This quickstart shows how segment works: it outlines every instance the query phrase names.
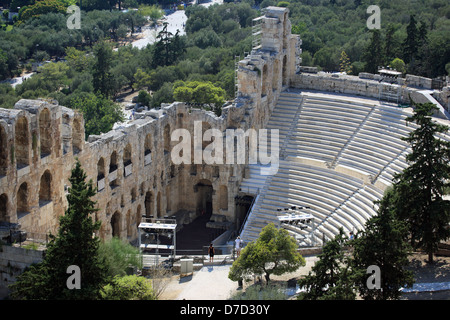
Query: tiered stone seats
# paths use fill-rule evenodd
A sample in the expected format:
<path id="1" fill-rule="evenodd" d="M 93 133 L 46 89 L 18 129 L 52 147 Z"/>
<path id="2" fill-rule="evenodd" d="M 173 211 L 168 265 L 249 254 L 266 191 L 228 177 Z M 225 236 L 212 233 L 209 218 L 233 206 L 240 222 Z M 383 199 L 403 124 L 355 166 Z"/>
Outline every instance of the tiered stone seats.
<path id="1" fill-rule="evenodd" d="M 406 114 L 402 109 L 393 107 L 383 106 L 377 106 L 355 136 L 354 136 L 337 161 L 337 165 L 343 165 L 360 170 L 373 177 L 377 176 L 383 171 L 382 177 L 388 183 L 392 180 L 394 173 L 401 171 L 405 167 L 404 154 L 408 148 L 408 143 L 400 139 L 408 134 L 412 129 L 406 126 L 404 121 Z M 391 167 L 387 168 L 388 164 Z"/>
<path id="2" fill-rule="evenodd" d="M 320 245 L 323 238 L 330 239 L 336 235 L 341 226 L 346 233 L 363 229 L 365 222 L 377 212 L 377 206 L 373 203 L 382 197 L 384 189 L 391 184 L 395 174 L 407 167 L 406 156 L 411 150 L 408 143 L 400 139 L 416 128 L 414 123 L 406 123 L 405 118 L 411 115 L 411 111 L 392 106 L 381 105 L 376 101 L 350 97 L 305 93 L 301 93 L 296 103 L 278 104 L 269 120 L 268 129 L 279 129 L 285 155 L 280 162 L 277 174 L 261 179 L 252 174 L 249 180 L 244 179 L 242 186 L 257 185 L 259 193 L 241 236 L 246 241 L 251 241 L 257 238 L 262 228 L 269 223 L 279 224 L 277 216 L 286 212 L 276 210 L 293 206 L 310 206 L 305 212 L 314 215 L 314 231 L 311 239 L 311 225 L 302 230 L 292 225 L 286 229 L 297 237 L 302 245 Z M 291 100 L 292 94 L 280 100 Z M 450 137 L 444 135 L 443 139 L 449 141 Z M 250 168 L 250 172 L 256 172 L 256 168 Z"/>
<path id="3" fill-rule="evenodd" d="M 300 157 L 311 158 L 331 162 L 337 157 L 339 153 L 370 112 L 372 106 L 353 103 L 317 96 L 306 96 L 303 104 L 299 119 L 289 141 L 286 152 Z"/>
<path id="4" fill-rule="evenodd" d="M 281 161 L 279 171 L 271 180 L 263 197 L 258 200 L 249 219 L 247 227 L 242 235 L 243 239 L 255 239 L 263 227 L 271 222 L 278 224 L 277 216 L 285 212 L 276 210 L 294 206 L 307 206 L 311 208 L 304 212 L 313 215 L 315 228 L 314 235 L 318 245 L 324 235 L 329 239 L 333 237 L 342 226 L 346 232 L 355 231 L 361 229 L 366 219 L 375 213 L 375 209 L 369 205 L 362 193 L 364 189 L 362 180 L 345 175 L 330 169 L 307 165 L 292 161 Z M 304 230 L 296 230 L 296 234 L 305 237 L 305 244 L 311 244 L 310 233 L 312 225 Z M 358 201 L 359 205 L 350 204 L 353 198 Z M 346 208 L 341 207 L 343 203 L 348 203 Z"/>
<path id="5" fill-rule="evenodd" d="M 279 129 L 279 144 L 281 145 L 288 137 L 289 130 L 290 126 L 293 122 L 302 100 L 302 97 L 298 94 L 283 92 L 278 99 L 277 104 L 267 124 L 266 129 Z M 258 164 L 249 164 L 249 177 L 243 179 L 240 187 L 242 192 L 253 194 L 257 194 L 263 187 L 267 177 L 266 175 L 261 175 L 261 166 Z M 269 143 L 272 135 L 268 131 L 268 139 Z M 272 151 L 267 144 L 268 154 Z"/>

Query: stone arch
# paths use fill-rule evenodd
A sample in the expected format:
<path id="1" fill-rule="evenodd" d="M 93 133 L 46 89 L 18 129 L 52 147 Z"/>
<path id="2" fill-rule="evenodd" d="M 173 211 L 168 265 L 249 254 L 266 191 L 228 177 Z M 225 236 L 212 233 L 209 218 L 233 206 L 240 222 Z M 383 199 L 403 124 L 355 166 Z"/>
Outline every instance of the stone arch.
<path id="1" fill-rule="evenodd" d="M 278 59 L 275 59 L 274 61 L 273 68 L 272 83 L 272 87 L 274 90 L 278 90 L 279 71 L 279 63 Z"/>
<path id="2" fill-rule="evenodd" d="M 124 150 L 123 156 L 124 176 L 125 177 L 126 177 L 132 174 L 132 149 L 131 144 L 127 144 Z"/>
<path id="3" fill-rule="evenodd" d="M 137 206 L 136 213 L 136 228 L 138 228 L 140 223 L 142 219 L 141 209 L 141 205 L 140 204 Z"/>
<path id="4" fill-rule="evenodd" d="M 144 147 L 144 155 L 151 153 L 152 149 L 152 138 L 151 134 L 147 134 L 145 138 Z"/>
<path id="5" fill-rule="evenodd" d="M 156 209 L 156 218 L 160 218 L 162 215 L 162 207 L 161 192 L 158 192 L 156 202 L 157 200 L 156 206 L 157 204 Z"/>
<path id="6" fill-rule="evenodd" d="M 51 117 L 49 109 L 45 108 L 40 112 L 39 117 L 39 123 L 40 145 L 40 154 L 41 158 L 50 155 L 52 150 L 52 146 L 51 127 L 52 129 L 51 121 Z"/>
<path id="7" fill-rule="evenodd" d="M 132 149 L 131 144 L 127 144 L 124 150 L 123 159 L 123 161 L 124 167 L 132 163 Z"/>
<path id="8" fill-rule="evenodd" d="M 111 219 L 110 224 L 111 222 L 111 231 L 112 237 L 115 237 L 120 238 L 121 236 L 121 215 L 119 211 L 117 211 L 112 215 Z"/>
<path id="9" fill-rule="evenodd" d="M 170 152 L 170 143 L 171 139 L 170 134 L 170 126 L 171 125 L 167 124 L 166 125 L 164 128 L 163 138 L 164 146 L 164 154 L 166 154 Z"/>
<path id="10" fill-rule="evenodd" d="M 219 205 L 220 209 L 224 210 L 228 210 L 228 190 L 227 186 L 223 185 L 222 184 L 219 188 L 219 198 L 220 196 L 219 203 L 220 201 Z"/>
<path id="11" fill-rule="evenodd" d="M 28 188 L 28 184 L 25 182 L 20 185 L 20 186 L 17 193 L 17 214 L 22 213 L 29 212 L 28 197 L 29 192 Z"/>
<path id="12" fill-rule="evenodd" d="M 28 120 L 23 116 L 18 118 L 15 125 L 15 156 L 16 160 L 17 168 L 21 168 L 29 165 L 29 135 Z"/>
<path id="13" fill-rule="evenodd" d="M 137 194 L 136 187 L 132 187 L 131 192 L 131 202 L 135 202 L 137 197 Z"/>
<path id="14" fill-rule="evenodd" d="M 70 150 L 70 135 L 67 133 L 71 131 L 68 131 L 69 127 L 70 129 L 70 118 L 69 114 L 65 113 L 64 113 L 62 117 L 62 121 L 63 127 L 62 125 L 63 135 L 63 154 L 65 154 L 69 152 Z"/>
<path id="15" fill-rule="evenodd" d="M 264 96 L 267 95 L 268 87 L 268 67 L 266 63 L 263 67 L 262 74 L 262 89 L 261 93 L 263 97 Z"/>
<path id="16" fill-rule="evenodd" d="M 119 185 L 118 168 L 118 158 L 116 150 L 111 153 L 110 159 L 109 170 L 109 176 L 108 178 L 110 187 L 113 188 Z"/>
<path id="17" fill-rule="evenodd" d="M 109 173 L 113 172 L 113 171 L 117 170 L 118 166 L 117 152 L 115 151 L 114 150 L 111 154 L 110 158 Z"/>
<path id="18" fill-rule="evenodd" d="M 105 162 L 103 157 L 100 157 L 100 158 L 97 164 L 97 182 L 105 177 Z"/>
<path id="19" fill-rule="evenodd" d="M 285 54 L 283 57 L 282 74 L 282 82 L 283 86 L 288 84 L 287 73 L 287 57 Z"/>
<path id="20" fill-rule="evenodd" d="M 202 135 L 201 139 L 202 143 L 202 151 L 209 145 L 212 143 L 213 139 L 212 139 L 209 141 L 204 141 L 203 138 L 205 136 L 205 132 L 210 129 L 211 129 L 211 127 L 210 123 L 203 121 L 202 124 Z"/>
<path id="21" fill-rule="evenodd" d="M 49 170 L 46 170 L 42 175 L 40 181 L 39 200 L 40 204 L 45 204 L 45 202 L 53 201 L 52 200 L 52 176 Z"/>
<path id="22" fill-rule="evenodd" d="M 211 181 L 206 179 L 201 179 L 195 186 L 196 191 L 197 189 L 197 195 L 196 199 L 197 199 L 196 209 L 197 213 L 210 215 L 212 214 L 213 206 L 212 196 L 213 194 L 213 187 Z"/>
<path id="23" fill-rule="evenodd" d="M 145 214 L 147 218 L 153 216 L 153 196 L 152 192 L 148 191 L 149 192 L 146 192 L 144 203 L 145 209 Z"/>
<path id="24" fill-rule="evenodd" d="M 73 122 L 72 131 L 72 145 L 73 153 L 76 154 L 82 151 L 82 147 L 84 139 L 84 135 L 82 126 L 80 121 L 78 118 L 74 118 Z"/>
<path id="25" fill-rule="evenodd" d="M 132 220 L 131 214 L 131 210 L 130 208 L 127 212 L 126 217 L 126 224 L 127 236 L 129 239 L 132 235 L 132 223 L 131 218 Z"/>
<path id="26" fill-rule="evenodd" d="M 8 164 L 8 158 L 7 139 L 7 135 L 6 131 L 2 125 L 0 125 L 0 176 L 5 175 L 7 174 Z"/>
<path id="27" fill-rule="evenodd" d="M 6 194 L 2 194 L 1 196 L 0 194 L 0 221 L 4 221 L 5 222 L 7 221 L 8 207 L 8 197 Z"/>

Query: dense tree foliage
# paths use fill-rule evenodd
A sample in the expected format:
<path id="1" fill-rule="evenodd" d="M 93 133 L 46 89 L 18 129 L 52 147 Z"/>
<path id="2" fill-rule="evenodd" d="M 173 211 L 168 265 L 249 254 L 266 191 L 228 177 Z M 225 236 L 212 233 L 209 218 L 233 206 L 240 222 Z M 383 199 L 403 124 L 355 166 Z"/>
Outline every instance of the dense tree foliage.
<path id="1" fill-rule="evenodd" d="M 406 269 L 409 263 L 408 256 L 412 250 L 408 243 L 408 234 L 406 224 L 403 220 L 399 219 L 395 199 L 396 193 L 389 189 L 378 203 L 379 207 L 377 214 L 366 222 L 364 231 L 358 233 L 358 238 L 352 242 L 354 249 L 353 256 L 355 269 L 360 271 L 356 274 L 358 290 L 361 297 L 367 300 L 377 300 L 398 299 L 401 295 L 400 289 L 404 287 L 411 287 L 414 281 L 412 272 Z M 367 270 L 369 266 L 377 266 L 380 271 L 380 288 L 368 287 L 367 282 L 368 279 Z"/>
<path id="2" fill-rule="evenodd" d="M 252 19 L 261 14 L 252 5 L 264 7 L 278 3 L 271 0 L 228 3 L 206 7 L 195 5 L 187 7 L 185 11 L 188 18 L 185 27 L 186 35 L 172 34 L 166 29 L 157 35 L 157 42 L 142 49 L 117 44 L 146 23 L 153 24 L 162 12 L 158 5 L 168 5 L 172 1 L 111 1 L 86 0 L 82 2 L 81 29 L 68 29 L 66 25 L 67 15 L 56 10 L 20 20 L 8 29 L 0 30 L 0 80 L 20 75 L 24 70 L 33 71 L 36 65 L 50 60 L 58 66 L 41 66 L 42 71 L 12 90 L 1 89 L 5 93 L 0 102 L 2 107 L 11 107 L 20 98 L 42 98 L 49 97 L 68 107 L 73 107 L 75 102 L 92 99 L 92 94 L 101 94 L 104 99 L 113 100 L 126 90 L 146 90 L 140 95 L 146 106 L 158 108 L 161 103 L 169 103 L 180 98 L 180 89 L 175 93 L 175 84 L 179 81 L 190 83 L 197 82 L 225 90 L 224 100 L 234 98 L 234 58 L 252 50 Z M 381 6 L 381 30 L 369 30 L 366 26 L 368 1 L 341 0 L 332 4 L 327 0 L 314 0 L 304 1 L 294 0 L 280 5 L 289 7 L 293 33 L 300 33 L 303 43 L 303 64 L 316 66 L 327 71 L 343 71 L 357 75 L 360 71 L 377 72 L 378 66 L 389 64 L 400 71 L 431 77 L 447 74 L 450 69 L 450 37 L 449 28 L 450 6 L 445 0 L 424 0 L 422 6 L 412 5 L 407 0 L 393 1 L 380 0 L 369 3 Z M 21 7 L 22 13 L 37 5 L 34 0 L 15 0 L 5 5 Z M 72 0 L 44 0 L 65 7 L 75 2 Z M 133 7 L 140 9 L 123 12 L 118 9 Z M 220 107 L 215 110 L 220 115 Z"/>
<path id="3" fill-rule="evenodd" d="M 305 265 L 305 260 L 297 251 L 297 244 L 295 239 L 289 235 L 287 231 L 283 229 L 277 229 L 272 222 L 263 228 L 257 240 L 251 242 L 242 250 L 241 254 L 233 264 L 229 272 L 228 276 L 231 280 L 236 281 L 242 280 L 255 275 L 264 275 L 267 284 L 269 283 L 270 275 L 280 275 L 288 272 L 292 272 Z"/>
<path id="4" fill-rule="evenodd" d="M 433 112 L 437 109 L 433 103 L 416 104 L 414 115 L 407 118 L 407 121 L 416 123 L 417 128 L 410 132 L 409 136 L 402 139 L 410 143 L 412 151 L 406 158 L 409 166 L 394 178 L 394 190 L 398 195 L 396 205 L 398 209 L 398 217 L 407 222 L 413 247 L 420 247 L 425 249 L 429 257 L 428 261 L 433 263 L 433 255 L 440 241 L 448 239 L 450 235 L 450 230 L 448 226 L 450 222 L 450 201 L 444 197 L 449 192 L 450 170 L 450 143 L 441 139 L 439 135 L 448 131 L 448 127 L 438 123 L 432 119 Z"/>
<path id="5" fill-rule="evenodd" d="M 298 282 L 300 287 L 306 290 L 297 297 L 301 300 L 354 300 L 356 296 L 355 289 L 354 274 L 351 267 L 350 258 L 344 249 L 347 244 L 348 239 L 341 228 L 340 233 L 333 239 L 325 244 L 323 247 L 322 253 L 318 255 L 319 260 L 315 264 L 309 274 Z"/>
<path id="6" fill-rule="evenodd" d="M 91 198 L 96 194 L 96 190 L 91 180 L 86 183 L 86 175 L 79 162 L 77 161 L 69 179 L 71 186 L 67 195 L 68 207 L 64 215 L 60 219 L 60 224 L 57 236 L 51 235 L 47 248 L 45 257 L 43 261 L 33 266 L 18 277 L 17 281 L 12 287 L 14 298 L 25 299 L 96 299 L 100 298 L 100 290 L 107 282 L 107 271 L 99 256 L 99 237 L 93 236 L 100 227 L 100 221 L 94 222 L 92 216 L 96 213 L 95 203 Z M 80 267 L 80 289 L 71 290 L 67 287 L 68 267 L 73 265 Z"/>
<path id="7" fill-rule="evenodd" d="M 399 58 L 407 63 L 407 72 L 428 77 L 447 75 L 445 65 L 450 62 L 450 5 L 448 1 L 442 0 L 426 0 L 419 3 L 407 0 L 390 1 L 384 0 L 364 1 L 342 0 L 331 4 L 329 0 L 291 0 L 289 6 L 293 32 L 300 34 L 302 40 L 303 56 L 307 58 L 308 65 L 318 66 L 326 71 L 339 71 L 339 63 L 340 53 L 344 50 L 353 66 L 353 74 L 357 74 L 362 71 L 368 71 L 365 64 L 364 53 L 369 50 L 374 32 L 366 27 L 366 22 L 370 15 L 366 11 L 369 5 L 379 5 L 381 13 L 381 27 L 379 31 L 378 48 L 381 52 L 379 57 L 382 66 L 387 66 L 394 58 Z M 414 62 L 410 64 L 409 57 L 413 54 L 415 58 Z M 267 4 L 274 4 L 267 0 Z M 265 5 L 266 0 L 261 4 Z"/>

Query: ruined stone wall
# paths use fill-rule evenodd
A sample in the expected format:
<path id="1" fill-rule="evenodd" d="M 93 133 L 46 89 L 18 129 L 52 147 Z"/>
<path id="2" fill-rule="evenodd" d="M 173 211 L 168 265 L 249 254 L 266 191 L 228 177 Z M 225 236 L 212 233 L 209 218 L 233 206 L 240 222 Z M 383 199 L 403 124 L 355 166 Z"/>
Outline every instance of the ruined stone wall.
<path id="1" fill-rule="evenodd" d="M 138 225 L 142 217 L 175 217 L 180 224 L 188 223 L 203 212 L 212 213 L 209 227 L 230 228 L 238 227 L 240 222 L 235 213 L 235 197 L 239 192 L 239 186 L 245 172 L 245 164 L 228 163 L 224 153 L 222 164 L 211 164 L 203 162 L 174 164 L 171 158 L 171 150 L 179 141 L 172 141 L 171 136 L 175 129 L 185 129 L 193 137 L 200 132 L 200 137 L 208 129 L 216 129 L 223 135 L 227 129 L 259 129 L 265 126 L 281 91 L 289 86 L 291 78 L 295 73 L 299 50 L 299 37 L 291 35 L 287 8 L 268 8 L 266 15 L 260 19 L 262 30 L 261 46 L 254 49 L 250 55 L 240 62 L 238 71 L 239 85 L 238 100 L 223 109 L 222 116 L 218 117 L 211 112 L 192 108 L 184 103 L 174 103 L 161 108 L 136 114 L 136 119 L 119 125 L 109 132 L 99 135 L 91 135 L 86 142 L 83 117 L 76 111 L 60 106 L 56 103 L 42 100 L 20 100 L 12 110 L 0 110 L 0 220 L 18 224 L 30 234 L 43 234 L 57 231 L 59 217 L 63 215 L 67 205 L 66 193 L 70 184 L 68 180 L 77 157 L 90 180 L 98 187 L 98 194 L 94 197 L 99 209 L 94 220 L 102 220 L 100 238 L 107 239 L 115 236 L 125 239 L 132 240 L 136 238 Z M 189 150 L 194 156 L 194 147 L 203 151 L 211 141 L 201 142 L 196 145 L 193 140 Z M 233 155 L 243 151 L 236 148 Z"/>

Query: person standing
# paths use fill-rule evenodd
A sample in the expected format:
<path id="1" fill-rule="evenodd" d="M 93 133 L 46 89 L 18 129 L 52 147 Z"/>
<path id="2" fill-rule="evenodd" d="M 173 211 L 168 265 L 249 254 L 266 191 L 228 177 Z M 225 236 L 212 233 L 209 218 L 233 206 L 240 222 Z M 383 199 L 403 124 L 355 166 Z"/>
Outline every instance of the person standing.
<path id="1" fill-rule="evenodd" d="M 211 243 L 208 249 L 208 253 L 210 258 L 209 261 L 209 262 L 213 262 L 214 256 L 214 248 L 212 243 Z"/>
<path id="2" fill-rule="evenodd" d="M 238 258 L 240 255 L 242 244 L 242 239 L 241 241 L 240 236 L 238 236 L 235 241 L 235 248 L 237 255 Z"/>

